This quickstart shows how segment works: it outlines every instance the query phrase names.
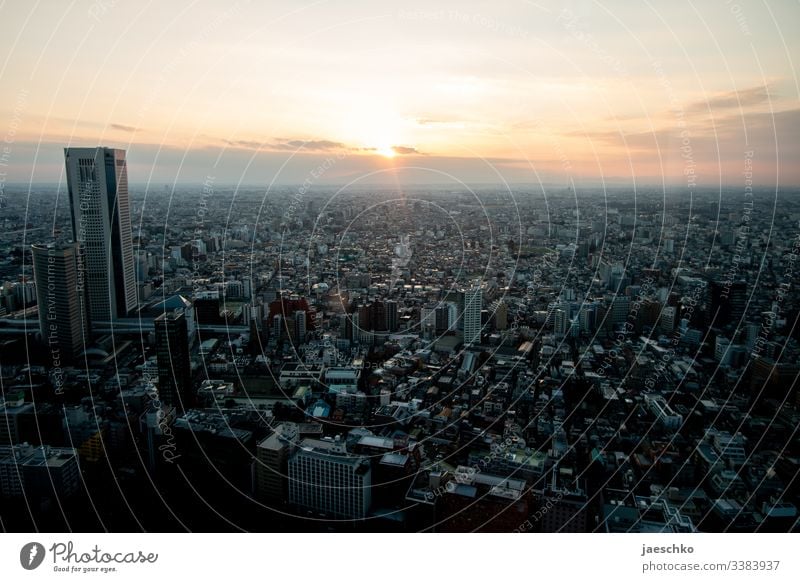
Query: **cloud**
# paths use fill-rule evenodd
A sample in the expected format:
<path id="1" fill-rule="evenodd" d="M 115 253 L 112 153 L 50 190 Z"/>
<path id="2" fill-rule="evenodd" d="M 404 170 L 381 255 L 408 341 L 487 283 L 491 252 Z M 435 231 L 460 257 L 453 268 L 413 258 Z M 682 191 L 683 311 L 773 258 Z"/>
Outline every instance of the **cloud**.
<path id="1" fill-rule="evenodd" d="M 309 151 L 326 151 L 342 149 L 346 149 L 346 145 L 340 142 L 328 140 L 307 140 L 291 139 L 289 140 L 280 140 L 269 145 L 272 149 L 285 150 L 294 150 L 301 149 Z"/>
<path id="2" fill-rule="evenodd" d="M 443 124 L 450 123 L 449 120 L 429 118 L 416 118 L 415 121 L 418 125 L 428 125 Z"/>
<path id="3" fill-rule="evenodd" d="M 716 109 L 742 108 L 760 104 L 769 100 L 771 96 L 768 85 L 760 85 L 739 91 L 735 91 L 719 94 L 708 99 L 699 101 L 689 104 L 686 108 L 688 112 L 705 112 Z"/>
<path id="4" fill-rule="evenodd" d="M 393 152 L 398 155 L 417 155 L 422 154 L 417 149 L 413 147 L 403 146 L 398 146 L 396 145 L 391 147 Z"/>
<path id="5" fill-rule="evenodd" d="M 309 152 L 323 152 L 335 150 L 348 149 L 346 145 L 340 142 L 328 140 L 305 140 L 297 139 L 279 138 L 268 142 L 264 142 L 253 140 L 238 140 L 222 139 L 224 143 L 236 148 L 260 150 L 281 151 L 296 151 L 300 150 Z"/>
<path id="6" fill-rule="evenodd" d="M 131 126 L 115 123 L 111 123 L 110 127 L 117 130 L 133 133 L 139 131 L 139 127 Z"/>
<path id="7" fill-rule="evenodd" d="M 413 119 L 417 125 L 426 126 L 433 126 L 431 125 L 454 127 L 452 126 L 460 127 L 464 126 L 470 121 L 463 119 L 452 118 L 444 117 L 422 117 Z"/>
<path id="8" fill-rule="evenodd" d="M 743 114 L 734 113 L 712 120 L 694 120 L 687 124 L 686 129 L 693 144 L 702 141 L 722 145 L 722 141 L 737 143 L 743 147 L 747 145 L 747 137 L 752 133 L 774 140 L 776 135 L 785 138 L 797 134 L 800 117 L 800 109 L 789 109 L 775 112 L 751 112 Z M 570 131 L 563 134 L 565 137 L 582 138 L 628 149 L 655 151 L 659 146 L 681 140 L 680 131 L 674 124 L 667 123 L 662 127 L 651 131 L 627 132 L 622 130 Z"/>
<path id="9" fill-rule="evenodd" d="M 427 155 L 413 147 L 407 146 L 399 146 L 395 145 L 390 147 L 393 153 L 400 156 L 407 155 Z M 375 147 L 359 147 L 355 148 L 349 148 L 350 151 L 367 153 L 372 154 L 382 153 L 385 150 Z"/>
<path id="10" fill-rule="evenodd" d="M 380 148 L 372 147 L 354 147 L 341 142 L 326 139 L 310 140 L 283 138 L 275 138 L 270 141 L 240 140 L 222 139 L 221 141 L 230 146 L 239 149 L 244 149 L 281 152 L 288 151 L 302 153 L 324 153 L 334 151 L 342 151 L 372 153 L 377 153 Z M 395 145 L 390 148 L 397 155 L 425 155 L 412 146 Z"/>
<path id="11" fill-rule="evenodd" d="M 229 145 L 235 147 L 239 148 L 252 149 L 262 149 L 266 144 L 257 141 L 247 140 L 231 140 L 225 139 L 224 142 Z"/>

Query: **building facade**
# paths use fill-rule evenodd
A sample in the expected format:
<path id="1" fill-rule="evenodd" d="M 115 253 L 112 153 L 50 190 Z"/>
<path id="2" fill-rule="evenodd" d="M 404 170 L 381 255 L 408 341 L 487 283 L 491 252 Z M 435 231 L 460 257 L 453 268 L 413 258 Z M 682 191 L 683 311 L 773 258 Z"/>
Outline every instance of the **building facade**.
<path id="1" fill-rule="evenodd" d="M 85 268 L 85 286 L 91 321 L 104 322 L 126 316 L 137 307 L 136 286 L 128 189 L 127 165 L 124 150 L 98 147 L 94 148 L 65 148 L 65 157 L 68 189 L 70 202 L 73 238 L 80 246 Z"/>
<path id="2" fill-rule="evenodd" d="M 156 343 L 156 352 L 158 365 L 159 393 L 160 398 L 164 403 L 182 410 L 191 407 L 193 402 L 191 367 L 187 322 L 184 313 L 178 312 L 169 312 L 161 315 L 154 320 Z"/>
<path id="3" fill-rule="evenodd" d="M 306 439 L 300 443 L 298 452 L 288 460 L 289 486 L 289 500 L 292 505 L 315 513 L 342 519 L 364 519 L 368 514 L 371 498 L 371 468 L 368 458 L 347 453 L 343 444 L 325 441 Z"/>
<path id="4" fill-rule="evenodd" d="M 63 360 L 68 363 L 78 357 L 85 349 L 89 332 L 88 315 L 85 300 L 85 291 L 83 274 L 77 245 L 73 244 L 58 246 L 33 244 L 32 248 L 34 275 L 36 283 L 39 321 L 39 326 L 43 341 L 49 349 L 53 363 Z"/>

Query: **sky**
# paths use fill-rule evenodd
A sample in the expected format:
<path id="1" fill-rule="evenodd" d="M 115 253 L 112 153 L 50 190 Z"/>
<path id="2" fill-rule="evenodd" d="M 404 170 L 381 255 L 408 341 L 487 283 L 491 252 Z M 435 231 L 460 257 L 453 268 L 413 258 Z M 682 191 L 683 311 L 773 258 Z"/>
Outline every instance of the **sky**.
<path id="1" fill-rule="evenodd" d="M 525 0 L 436 2 L 314 1 L 207 1 L 48 0 L 0 4 L 0 179 L 7 184 L 63 181 L 63 147 L 101 145 L 126 149 L 132 183 L 201 183 L 211 177 L 219 184 L 480 183 L 663 185 L 685 188 L 742 186 L 752 165 L 752 181 L 761 186 L 800 186 L 800 35 L 796 34 L 800 3 L 791 0 L 766 2 L 744 0 L 643 2 L 530 2 Z"/>

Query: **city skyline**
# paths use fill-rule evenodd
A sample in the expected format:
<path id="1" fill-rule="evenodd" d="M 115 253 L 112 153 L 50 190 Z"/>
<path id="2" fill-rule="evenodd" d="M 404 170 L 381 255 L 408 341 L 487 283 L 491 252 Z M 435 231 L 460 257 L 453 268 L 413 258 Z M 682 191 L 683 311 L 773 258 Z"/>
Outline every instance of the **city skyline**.
<path id="1" fill-rule="evenodd" d="M 0 532 L 26 532 L 18 565 L 29 571 L 52 559 L 58 573 L 62 542 L 45 547 L 37 533 L 98 532 L 235 532 L 355 534 L 444 533 L 564 533 L 569 555 L 547 554 L 562 575 L 573 572 L 574 533 L 594 533 L 628 557 L 619 574 L 682 570 L 774 572 L 785 558 L 767 533 L 800 532 L 800 85 L 795 70 L 800 38 L 787 32 L 800 15 L 798 1 L 631 4 L 618 0 L 404 3 L 401 8 L 363 0 L 179 2 L 160 7 L 120 0 L 0 6 L 0 83 L 0 485 Z M 712 555 L 714 537 L 693 534 L 753 533 L 752 556 Z M 280 574 L 313 571 L 277 546 L 277 558 L 261 553 Z M 610 533 L 675 534 L 681 551 Z M 470 565 L 434 542 L 437 561 Z M 109 573 L 133 565 L 114 558 L 108 569 L 85 567 L 83 573 Z M 325 566 L 342 572 L 346 551 Z M 383 551 L 365 553 L 392 564 Z M 222 543 L 217 556 L 234 556 Z"/>

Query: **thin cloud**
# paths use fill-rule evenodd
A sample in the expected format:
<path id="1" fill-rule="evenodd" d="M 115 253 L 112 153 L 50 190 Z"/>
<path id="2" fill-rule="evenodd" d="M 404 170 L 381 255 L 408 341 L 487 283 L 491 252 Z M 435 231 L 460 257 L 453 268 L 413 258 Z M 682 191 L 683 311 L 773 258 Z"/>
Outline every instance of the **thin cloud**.
<path id="1" fill-rule="evenodd" d="M 771 96 L 768 85 L 761 85 L 739 91 L 735 91 L 719 94 L 708 99 L 699 101 L 692 103 L 687 106 L 687 111 L 697 113 L 717 109 L 743 108 L 760 104 L 769 100 Z"/>
<path id="2" fill-rule="evenodd" d="M 285 139 L 281 138 L 269 142 L 265 142 L 254 140 L 238 140 L 222 139 L 223 142 L 233 147 L 247 149 L 281 151 L 292 151 L 301 150 L 315 152 L 321 152 L 344 149 L 348 149 L 344 143 L 328 140 L 313 140 Z"/>
<path id="3" fill-rule="evenodd" d="M 233 147 L 249 149 L 260 149 L 264 148 L 266 144 L 257 141 L 249 140 L 231 140 L 225 139 L 224 142 L 229 145 Z"/>
<path id="4" fill-rule="evenodd" d="M 340 142 L 328 140 L 306 140 L 292 139 L 290 140 L 281 140 L 270 145 L 273 149 L 286 150 L 291 150 L 302 149 L 310 151 L 328 151 L 342 149 L 346 149 L 346 145 Z"/>
<path id="5" fill-rule="evenodd" d="M 465 125 L 469 122 L 463 119 L 451 118 L 422 117 L 420 118 L 415 118 L 414 120 L 417 125 L 426 126 L 431 126 L 435 125 L 440 126 L 461 126 Z"/>
<path id="6" fill-rule="evenodd" d="M 391 147 L 393 152 L 398 155 L 420 155 L 421 153 L 416 148 L 407 146 L 398 146 L 396 145 Z"/>
<path id="7" fill-rule="evenodd" d="M 109 125 L 111 128 L 122 131 L 132 133 L 139 131 L 138 127 L 121 124 L 113 123 Z"/>

